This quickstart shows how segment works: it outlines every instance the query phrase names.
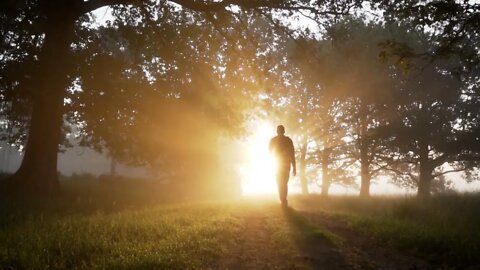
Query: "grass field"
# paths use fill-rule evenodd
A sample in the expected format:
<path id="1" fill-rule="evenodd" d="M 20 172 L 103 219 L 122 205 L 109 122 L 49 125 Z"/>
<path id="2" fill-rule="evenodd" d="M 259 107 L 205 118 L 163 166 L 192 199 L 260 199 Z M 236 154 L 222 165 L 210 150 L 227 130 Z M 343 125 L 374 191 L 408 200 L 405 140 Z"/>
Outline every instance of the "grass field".
<path id="1" fill-rule="evenodd" d="M 429 200 L 418 200 L 414 198 L 399 198 L 377 197 L 365 200 L 352 197 L 324 198 L 317 196 L 291 198 L 292 207 L 286 210 L 281 208 L 274 199 L 255 197 L 229 201 L 179 202 L 144 184 L 136 186 L 129 183 L 118 184 L 113 188 L 67 183 L 63 194 L 54 200 L 36 199 L 10 200 L 4 197 L 0 202 L 0 269 L 318 269 L 320 265 L 325 269 L 380 269 L 389 262 L 359 250 L 364 246 L 352 249 L 356 244 L 351 238 L 359 238 L 359 243 L 373 250 L 393 248 L 395 255 L 401 256 L 400 262 L 419 259 L 431 268 L 460 269 L 480 267 L 477 257 L 480 252 L 480 195 L 455 195 L 435 197 Z"/>
<path id="2" fill-rule="evenodd" d="M 479 194 L 452 194 L 435 196 L 427 200 L 421 200 L 414 197 L 375 197 L 364 200 L 353 197 L 338 197 L 330 198 L 312 197 L 302 198 L 300 203 L 303 207 L 316 213 L 329 216 L 345 224 L 356 231 L 367 234 L 391 246 L 426 259 L 434 264 L 461 269 L 465 267 L 480 267 L 480 261 L 478 256 L 480 252 L 480 200 Z"/>

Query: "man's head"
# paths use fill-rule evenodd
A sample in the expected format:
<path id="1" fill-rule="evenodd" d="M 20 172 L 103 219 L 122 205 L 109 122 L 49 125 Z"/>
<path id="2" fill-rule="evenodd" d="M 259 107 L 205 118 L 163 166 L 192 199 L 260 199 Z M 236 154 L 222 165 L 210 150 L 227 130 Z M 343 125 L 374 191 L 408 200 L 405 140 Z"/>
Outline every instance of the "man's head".
<path id="1" fill-rule="evenodd" d="M 285 129 L 283 125 L 278 125 L 277 128 L 277 134 L 280 135 L 284 135 L 285 133 Z"/>

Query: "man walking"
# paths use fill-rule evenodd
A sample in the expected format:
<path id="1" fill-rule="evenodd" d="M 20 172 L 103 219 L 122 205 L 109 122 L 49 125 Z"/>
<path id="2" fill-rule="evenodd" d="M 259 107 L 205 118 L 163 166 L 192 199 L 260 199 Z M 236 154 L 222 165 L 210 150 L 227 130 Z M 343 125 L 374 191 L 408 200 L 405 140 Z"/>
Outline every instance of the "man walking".
<path id="1" fill-rule="evenodd" d="M 287 197 L 288 191 L 288 183 L 290 172 L 290 165 L 293 169 L 293 175 L 296 176 L 296 166 L 294 150 L 293 142 L 289 137 L 285 136 L 285 129 L 283 125 L 279 125 L 277 128 L 277 136 L 273 137 L 270 141 L 269 148 L 270 152 L 274 154 L 277 162 L 277 181 L 279 196 L 282 206 L 287 207 L 288 205 Z"/>

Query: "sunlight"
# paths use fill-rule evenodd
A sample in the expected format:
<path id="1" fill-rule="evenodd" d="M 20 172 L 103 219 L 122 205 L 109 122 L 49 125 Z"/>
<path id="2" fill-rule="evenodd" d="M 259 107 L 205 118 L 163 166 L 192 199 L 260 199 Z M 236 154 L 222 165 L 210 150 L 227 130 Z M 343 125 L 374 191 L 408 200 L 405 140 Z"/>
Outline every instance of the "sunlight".
<path id="1" fill-rule="evenodd" d="M 248 137 L 244 145 L 245 159 L 239 169 L 242 181 L 242 195 L 249 195 L 272 194 L 277 192 L 277 189 L 275 179 L 275 162 L 273 156 L 270 155 L 268 148 L 269 140 L 275 135 L 273 126 L 266 122 L 261 121 L 254 123 L 252 135 Z"/>

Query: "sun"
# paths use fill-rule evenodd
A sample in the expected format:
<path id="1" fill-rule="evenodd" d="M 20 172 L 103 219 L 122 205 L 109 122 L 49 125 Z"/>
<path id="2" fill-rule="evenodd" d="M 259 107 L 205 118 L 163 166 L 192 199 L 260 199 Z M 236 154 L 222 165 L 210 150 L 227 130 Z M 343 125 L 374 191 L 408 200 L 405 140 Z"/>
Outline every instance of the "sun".
<path id="1" fill-rule="evenodd" d="M 247 138 L 246 142 L 244 143 L 243 148 L 245 159 L 240 168 L 240 173 L 242 181 L 242 195 L 249 195 L 272 194 L 277 193 L 277 187 L 275 177 L 275 161 L 268 148 L 270 139 L 275 135 L 274 132 L 273 126 L 267 122 L 259 121 L 253 124 L 253 131 L 251 136 Z"/>

